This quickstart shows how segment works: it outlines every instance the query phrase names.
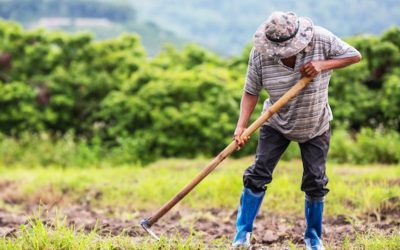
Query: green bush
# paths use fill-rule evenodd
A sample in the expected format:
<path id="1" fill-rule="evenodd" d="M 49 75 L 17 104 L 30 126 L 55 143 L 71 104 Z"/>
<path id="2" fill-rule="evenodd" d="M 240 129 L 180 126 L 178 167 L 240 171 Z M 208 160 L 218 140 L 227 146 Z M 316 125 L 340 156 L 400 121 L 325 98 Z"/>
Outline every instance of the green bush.
<path id="1" fill-rule="evenodd" d="M 356 161 L 354 157 L 355 154 L 356 144 L 351 134 L 346 130 L 342 128 L 337 128 L 332 131 L 331 138 L 330 147 L 328 155 L 329 159 L 331 159 L 340 163 L 346 163 L 344 162 L 353 163 Z"/>
<path id="2" fill-rule="evenodd" d="M 363 128 L 358 134 L 352 135 L 342 129 L 335 130 L 333 133 L 329 155 L 329 158 L 341 163 L 346 162 L 359 164 L 376 163 L 400 163 L 400 135 L 397 131 L 391 130 L 384 131 L 380 130 L 374 130 L 370 128 Z"/>
<path id="3" fill-rule="evenodd" d="M 18 139 L 11 137 L 0 135 L 0 164 L 8 166 L 19 165 L 35 167 L 36 166 L 76 166 L 81 167 L 131 164 L 142 165 L 152 161 L 163 154 L 163 148 L 156 145 L 149 150 L 149 141 L 158 139 L 147 133 L 133 137 L 117 137 L 117 146 L 111 148 L 98 137 L 94 137 L 91 141 L 76 136 L 71 131 L 57 138 L 45 133 L 37 134 L 24 133 Z M 396 164 L 400 163 L 400 134 L 394 130 L 387 131 L 373 130 L 369 128 L 362 129 L 360 133 L 353 135 L 343 129 L 339 128 L 333 131 L 331 141 L 328 160 L 340 163 L 352 163 L 356 164 L 379 163 Z M 285 160 L 300 158 L 300 151 L 297 143 L 292 142 L 281 158 Z M 252 143 L 243 148 L 246 154 L 254 154 L 255 138 Z M 186 157 L 200 156 L 198 149 L 191 156 L 188 150 Z M 240 156 L 240 152 L 233 155 Z M 202 154 L 209 157 L 213 155 Z M 217 150 L 222 150 L 223 145 Z"/>
<path id="4" fill-rule="evenodd" d="M 0 149 L 1 161 L 3 165 L 20 165 L 33 167 L 40 166 L 79 166 L 96 165 L 100 163 L 104 150 L 101 146 L 98 140 L 94 139 L 90 143 L 83 139 L 76 139 L 73 133 L 68 133 L 58 138 L 52 138 L 49 134 L 43 133 L 33 135 L 29 133 L 23 133 L 18 139 L 10 137 L 2 136 L 1 137 Z"/>
<path id="5" fill-rule="evenodd" d="M 68 35 L 63 33 L 40 30 L 25 31 L 13 23 L 0 22 L 0 107 L 0 133 L 4 134 L 2 158 L 4 162 L 20 162 L 19 157 L 24 154 L 28 162 L 46 165 L 79 165 L 88 162 L 99 164 L 107 160 L 116 163 L 135 162 L 147 163 L 162 157 L 213 157 L 231 142 L 239 112 L 239 105 L 245 77 L 250 46 L 246 47 L 241 55 L 226 59 L 193 44 L 186 46 L 182 51 L 169 46 L 154 58 L 147 58 L 138 36 L 126 34 L 112 40 L 93 41 L 91 34 Z M 400 72 L 397 66 L 400 62 L 399 28 L 391 28 L 380 37 L 363 36 L 352 38 L 349 42 L 359 49 L 365 58 L 362 62 L 334 73 L 329 91 L 329 95 L 334 117 L 332 124 L 334 131 L 330 155 L 336 160 L 356 163 L 373 162 L 398 162 L 397 143 L 387 141 L 389 137 L 397 138 L 400 130 L 400 90 L 399 86 Z M 248 146 L 233 155 L 238 157 L 256 152 L 256 133 Z M 299 156 L 298 148 L 293 142 L 283 157 L 288 160 Z M 253 115 L 252 120 L 259 116 L 263 101 L 267 96 L 264 91 L 260 97 L 260 102 Z M 348 128 L 356 134 L 356 141 L 351 136 L 342 127 Z M 7 148 L 9 143 L 17 152 L 12 152 Z M 58 150 L 50 155 L 44 152 Z M 36 149 L 31 140 L 39 145 Z M 35 160 L 35 154 L 41 155 Z"/>
<path id="6" fill-rule="evenodd" d="M 396 163 L 400 162 L 400 133 L 393 131 L 383 131 L 377 130 L 375 131 L 369 128 L 365 128 L 358 134 L 356 139 L 357 145 L 355 152 L 355 159 L 356 163 L 364 164 L 373 162 L 390 163 Z"/>

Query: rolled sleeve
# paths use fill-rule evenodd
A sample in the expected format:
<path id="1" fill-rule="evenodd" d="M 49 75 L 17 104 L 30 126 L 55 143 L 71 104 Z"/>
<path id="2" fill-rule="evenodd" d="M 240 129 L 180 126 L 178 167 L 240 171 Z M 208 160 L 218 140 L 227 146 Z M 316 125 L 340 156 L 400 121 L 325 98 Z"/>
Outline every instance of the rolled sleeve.
<path id="1" fill-rule="evenodd" d="M 261 55 L 253 48 L 250 53 L 247 71 L 245 84 L 244 87 L 244 91 L 252 95 L 257 95 L 257 97 L 262 89 L 262 82 L 261 61 Z"/>
<path id="2" fill-rule="evenodd" d="M 361 56 L 360 52 L 350 45 L 342 40 L 338 37 L 332 34 L 331 33 L 330 42 L 330 47 L 328 53 L 328 58 L 335 59 L 346 58 L 356 56 Z"/>

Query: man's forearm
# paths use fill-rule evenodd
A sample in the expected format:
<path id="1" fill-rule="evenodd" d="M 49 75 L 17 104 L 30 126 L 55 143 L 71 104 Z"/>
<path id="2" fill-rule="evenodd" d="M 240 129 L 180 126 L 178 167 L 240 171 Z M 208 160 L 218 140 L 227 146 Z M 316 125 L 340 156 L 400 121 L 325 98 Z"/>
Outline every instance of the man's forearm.
<path id="1" fill-rule="evenodd" d="M 240 108 L 240 115 L 238 120 L 237 127 L 247 127 L 248 122 L 250 117 L 252 113 L 253 112 L 258 100 L 258 96 L 252 95 L 244 91 L 242 96 Z"/>
<path id="2" fill-rule="evenodd" d="M 337 59 L 330 59 L 322 61 L 312 61 L 307 63 L 300 68 L 300 72 L 305 76 L 310 77 L 314 77 L 323 71 L 327 70 L 331 70 L 345 67 L 352 64 L 359 62 L 361 59 L 361 55 L 357 56 L 350 57 Z"/>
<path id="3" fill-rule="evenodd" d="M 361 56 L 354 56 L 352 57 L 336 59 L 332 59 L 324 61 L 322 61 L 322 70 L 329 70 L 341 68 L 345 67 L 358 62 L 361 60 Z"/>

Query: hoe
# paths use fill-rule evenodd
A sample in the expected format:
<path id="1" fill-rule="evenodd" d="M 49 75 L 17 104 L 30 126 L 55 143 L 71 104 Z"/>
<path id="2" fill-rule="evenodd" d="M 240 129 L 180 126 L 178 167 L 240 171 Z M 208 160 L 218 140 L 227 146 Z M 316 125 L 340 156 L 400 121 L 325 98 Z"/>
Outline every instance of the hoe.
<path id="1" fill-rule="evenodd" d="M 160 208 L 151 216 L 147 218 L 142 220 L 140 223 L 143 229 L 156 239 L 159 240 L 159 238 L 151 229 L 152 226 L 181 200 L 197 185 L 209 174 L 226 158 L 233 152 L 238 149 L 238 144 L 233 140 L 229 145 L 224 148 L 212 161 L 201 170 L 193 180 L 184 187 L 170 200 L 166 203 Z M 298 82 L 255 121 L 244 131 L 241 137 L 245 138 L 249 136 L 253 133 L 260 127 L 274 114 L 290 100 L 309 84 L 312 79 L 308 77 L 304 77 L 298 81 Z"/>

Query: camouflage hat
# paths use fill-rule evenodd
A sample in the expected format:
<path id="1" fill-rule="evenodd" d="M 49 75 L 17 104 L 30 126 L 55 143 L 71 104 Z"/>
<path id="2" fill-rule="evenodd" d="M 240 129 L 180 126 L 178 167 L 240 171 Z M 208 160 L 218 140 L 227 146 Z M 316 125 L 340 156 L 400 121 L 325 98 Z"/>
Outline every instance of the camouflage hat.
<path id="1" fill-rule="evenodd" d="M 266 21 L 261 24 L 254 35 L 254 40 L 253 40 L 255 49 L 262 54 L 276 59 L 289 57 L 298 53 L 306 47 L 310 42 L 313 36 L 314 31 L 314 27 L 312 22 L 309 18 L 301 17 L 298 18 L 294 12 L 273 12 Z"/>

